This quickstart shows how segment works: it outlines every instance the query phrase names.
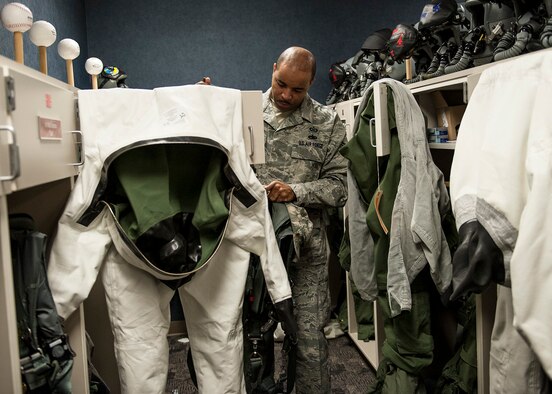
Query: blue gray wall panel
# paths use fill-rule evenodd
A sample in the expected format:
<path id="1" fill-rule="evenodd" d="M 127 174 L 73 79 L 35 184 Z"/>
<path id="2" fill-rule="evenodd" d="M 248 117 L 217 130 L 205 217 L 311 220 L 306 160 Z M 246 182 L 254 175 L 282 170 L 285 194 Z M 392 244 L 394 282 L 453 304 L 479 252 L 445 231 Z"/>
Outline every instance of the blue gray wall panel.
<path id="1" fill-rule="evenodd" d="M 314 52 L 318 60 L 318 74 L 310 95 L 323 102 L 331 88 L 327 75 L 329 66 L 336 61 L 347 59 L 356 53 L 367 36 L 374 31 L 384 27 L 392 28 L 400 22 L 415 23 L 418 19 L 426 0 L 379 1 L 373 0 L 351 0 L 347 1 L 311 0 L 302 1 L 292 0 L 266 1 L 242 0 L 238 1 L 170 0 L 161 1 L 141 0 L 128 1 L 116 0 L 85 0 L 89 56 L 99 57 L 105 64 L 118 66 L 127 72 L 129 87 L 148 88 L 194 83 L 205 75 L 211 76 L 217 85 L 241 89 L 265 90 L 270 84 L 272 65 L 282 50 L 292 45 L 304 46 Z"/>
<path id="2" fill-rule="evenodd" d="M 113 0 L 20 0 L 33 11 L 35 20 L 46 20 L 56 27 L 59 40 L 63 38 L 73 38 L 81 45 L 81 54 L 74 62 L 75 84 L 81 88 L 90 88 L 90 79 L 84 68 L 84 61 L 90 56 L 98 57 L 107 65 L 116 65 L 128 73 L 128 85 L 137 88 L 150 88 L 194 83 L 204 75 L 211 76 L 216 85 L 241 89 L 265 90 L 270 84 L 272 65 L 281 51 L 292 45 L 304 46 L 314 52 L 318 61 L 318 73 L 310 95 L 323 103 L 331 87 L 327 74 L 331 63 L 349 58 L 357 52 L 366 37 L 375 30 L 394 27 L 398 23 L 413 23 L 417 21 L 424 4 L 429 0 L 408 0 L 383 2 L 374 0 L 304 0 L 256 1 L 252 0 L 224 1 L 191 0 L 187 1 Z M 49 75 L 66 81 L 65 62 L 57 55 L 57 42 L 48 49 Z M 38 69 L 38 50 L 24 34 L 25 64 Z M 13 58 L 13 35 L 5 29 L 0 30 L 0 54 Z M 10 1 L 0 0 L 1 7 Z"/>

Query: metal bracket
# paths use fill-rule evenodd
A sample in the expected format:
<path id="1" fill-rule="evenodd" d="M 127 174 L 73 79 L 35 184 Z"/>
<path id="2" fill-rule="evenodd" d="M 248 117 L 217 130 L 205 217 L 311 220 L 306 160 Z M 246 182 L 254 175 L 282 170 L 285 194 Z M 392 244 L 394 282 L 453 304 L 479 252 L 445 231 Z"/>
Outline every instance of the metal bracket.
<path id="1" fill-rule="evenodd" d="M 387 105 L 387 86 L 377 80 L 373 85 L 374 87 L 374 106 L 375 116 L 379 121 L 375 123 L 376 155 L 379 157 L 391 154 L 390 153 L 390 144 L 391 138 L 388 120 Z"/>
<path id="2" fill-rule="evenodd" d="M 248 126 L 248 128 L 250 139 L 250 147 L 251 151 L 249 156 L 252 161 L 255 155 L 255 151 L 254 146 L 255 148 L 254 139 L 253 126 Z"/>
<path id="3" fill-rule="evenodd" d="M 0 176 L 0 181 L 10 181 L 15 179 L 20 176 L 20 165 L 19 148 L 16 142 L 16 136 L 15 131 L 12 126 L 6 125 L 0 125 L 0 131 L 5 131 L 11 134 L 11 138 L 12 142 L 9 146 L 9 155 L 10 171 L 10 175 Z"/>
<path id="4" fill-rule="evenodd" d="M 5 82 L 7 111 L 9 112 L 13 112 L 16 108 L 15 91 L 15 82 L 13 77 L 9 76 L 5 76 Z"/>
<path id="5" fill-rule="evenodd" d="M 76 139 L 77 140 L 75 144 L 77 147 L 76 149 L 77 155 L 76 155 L 79 160 L 78 162 L 72 163 L 68 163 L 68 165 L 78 166 L 82 166 L 83 165 L 85 160 L 84 143 L 84 138 L 82 132 L 79 130 L 74 130 L 72 131 L 68 131 L 68 133 L 75 134 L 81 137 Z"/>

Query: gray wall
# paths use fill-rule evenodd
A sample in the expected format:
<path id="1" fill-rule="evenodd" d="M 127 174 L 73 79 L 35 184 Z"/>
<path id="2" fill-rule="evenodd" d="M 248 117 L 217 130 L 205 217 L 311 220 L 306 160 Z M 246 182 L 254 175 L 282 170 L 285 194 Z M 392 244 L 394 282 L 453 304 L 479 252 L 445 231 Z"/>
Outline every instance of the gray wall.
<path id="1" fill-rule="evenodd" d="M 310 94 L 319 101 L 324 101 L 331 88 L 327 75 L 331 63 L 353 56 L 370 33 L 381 28 L 392 28 L 401 22 L 412 23 L 417 21 L 423 7 L 430 0 L 411 0 L 393 1 L 359 0 L 339 1 L 335 0 L 221 1 L 192 0 L 186 1 L 167 0 L 163 1 L 139 0 L 129 1 L 115 0 L 85 0 L 89 56 L 97 56 L 107 65 L 116 65 L 128 73 L 127 84 L 132 87 L 147 88 L 194 83 L 206 75 L 211 76 L 216 85 L 241 89 L 266 89 L 270 83 L 272 65 L 282 50 L 292 45 L 304 46 L 313 51 L 318 60 L 318 74 Z"/>
<path id="2" fill-rule="evenodd" d="M 424 4 L 430 0 L 405 0 L 384 2 L 373 0 L 308 0 L 304 1 L 290 0 L 268 1 L 240 0 L 236 1 L 174 0 L 157 1 L 145 0 L 19 0 L 33 11 L 34 20 L 46 20 L 56 26 L 58 41 L 48 49 L 49 75 L 66 81 L 65 61 L 57 55 L 57 42 L 64 38 L 72 38 L 80 44 L 81 54 L 74 62 L 75 85 L 80 88 L 90 88 L 90 79 L 84 68 L 84 62 L 90 56 L 98 57 L 107 65 L 116 65 L 127 73 L 129 87 L 148 88 L 194 83 L 205 75 L 211 76 L 217 85 L 242 89 L 265 89 L 269 86 L 273 63 L 282 50 L 292 45 L 301 45 L 313 51 L 318 61 L 318 73 L 310 94 L 323 103 L 331 87 L 327 75 L 330 64 L 354 56 L 369 33 L 382 28 L 392 28 L 399 22 L 413 23 L 417 21 Z M 2 28 L 0 32 L 0 54 L 13 59 L 13 39 L 11 33 Z M 38 69 L 38 50 L 24 34 L 25 64 Z M 11 1 L 0 0 L 0 8 Z"/>
<path id="3" fill-rule="evenodd" d="M 80 56 L 73 61 L 75 85 L 80 88 L 90 87 L 89 77 L 84 68 L 84 64 L 87 58 L 87 44 L 84 0 L 20 0 L 19 2 L 25 5 L 32 11 L 34 21 L 45 20 L 51 23 L 56 28 L 57 40 L 53 45 L 47 48 L 48 68 L 49 75 L 60 80 L 67 81 L 65 62 L 57 53 L 57 44 L 61 39 L 70 38 L 78 42 L 81 50 Z M 32 68 L 39 69 L 39 61 L 38 48 L 31 43 L 27 31 L 24 35 L 24 63 Z M 14 46 L 12 33 L 2 27 L 0 27 L 0 55 L 13 59 Z M 13 1 L 0 0 L 0 9 Z"/>

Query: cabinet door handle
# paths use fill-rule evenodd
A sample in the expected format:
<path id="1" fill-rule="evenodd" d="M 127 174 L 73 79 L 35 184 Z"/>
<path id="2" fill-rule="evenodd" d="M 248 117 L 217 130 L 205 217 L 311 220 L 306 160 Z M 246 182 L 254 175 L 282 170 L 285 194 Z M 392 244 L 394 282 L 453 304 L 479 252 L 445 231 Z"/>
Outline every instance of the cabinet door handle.
<path id="1" fill-rule="evenodd" d="M 255 146 L 254 141 L 254 134 L 252 126 L 248 126 L 248 129 L 250 137 L 250 146 L 251 152 L 249 156 L 251 156 L 250 157 L 252 161 L 255 155 L 254 146 Z"/>
<path id="2" fill-rule="evenodd" d="M 73 131 L 68 131 L 68 133 L 75 134 L 80 136 L 80 140 L 76 140 L 75 145 L 79 147 L 76 148 L 77 156 L 78 160 L 79 158 L 79 161 L 74 163 L 68 163 L 68 165 L 78 166 L 82 166 L 84 163 L 85 158 L 84 143 L 83 139 L 84 139 L 82 132 L 79 130 L 71 130 Z"/>
<path id="3" fill-rule="evenodd" d="M 375 129 L 376 118 L 371 118 L 369 121 L 369 131 L 370 143 L 372 147 L 376 148 L 376 147 L 375 136 L 373 138 L 373 136 Z"/>
<path id="4" fill-rule="evenodd" d="M 9 152 L 10 174 L 3 176 L 0 175 L 0 181 L 10 181 L 15 179 L 20 176 L 20 163 L 19 150 L 18 146 L 16 142 L 16 135 L 15 131 L 12 126 L 6 125 L 0 125 L 0 131 L 5 131 L 11 135 L 11 142 L 9 146 Z"/>

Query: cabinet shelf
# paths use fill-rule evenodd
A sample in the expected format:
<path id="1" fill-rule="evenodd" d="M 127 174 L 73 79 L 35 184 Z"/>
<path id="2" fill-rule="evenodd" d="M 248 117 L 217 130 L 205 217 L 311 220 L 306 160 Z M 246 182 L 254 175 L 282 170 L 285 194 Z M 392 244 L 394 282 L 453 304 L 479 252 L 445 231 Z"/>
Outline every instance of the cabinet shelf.
<path id="1" fill-rule="evenodd" d="M 429 143 L 430 150 L 431 149 L 438 149 L 449 150 L 453 150 L 455 149 L 456 141 L 448 141 L 450 142 L 442 143 Z"/>

